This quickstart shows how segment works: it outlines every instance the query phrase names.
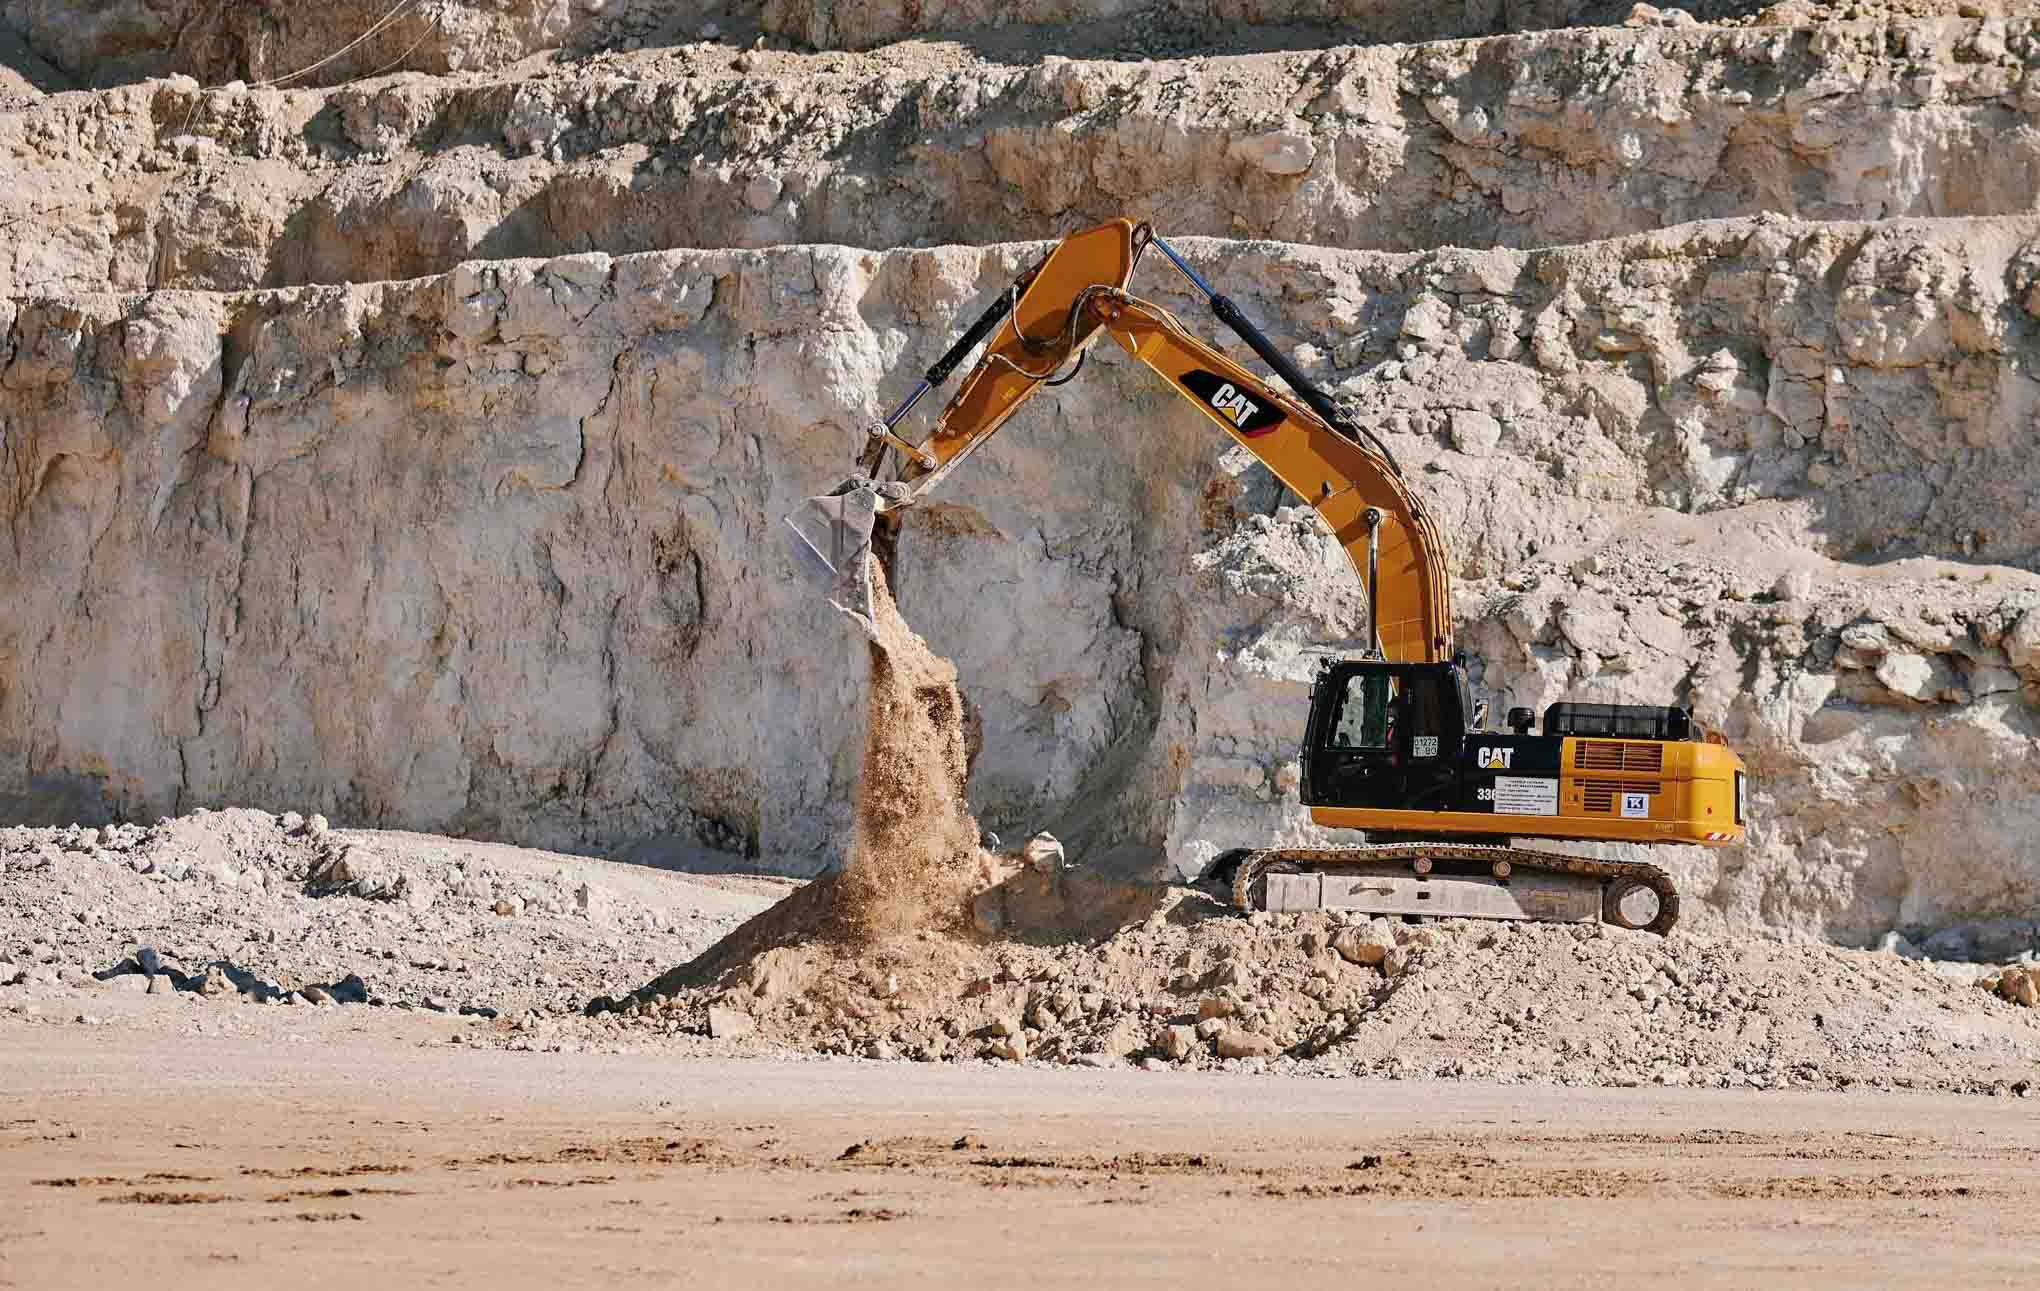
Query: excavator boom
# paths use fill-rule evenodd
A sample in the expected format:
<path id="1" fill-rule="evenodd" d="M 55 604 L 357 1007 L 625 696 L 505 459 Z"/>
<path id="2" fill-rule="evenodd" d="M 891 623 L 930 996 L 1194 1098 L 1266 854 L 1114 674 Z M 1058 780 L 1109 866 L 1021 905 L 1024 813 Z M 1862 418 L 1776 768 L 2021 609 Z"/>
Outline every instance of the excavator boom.
<path id="1" fill-rule="evenodd" d="M 1426 511 L 1388 458 L 1273 388 L 1246 368 L 1188 332 L 1163 308 L 1121 292 L 1098 292 L 1088 300 L 1089 310 L 1105 317 L 1107 335 L 1156 372 L 1231 439 L 1253 452 L 1287 488 L 1310 504 L 1345 551 L 1368 594 L 1375 651 L 1390 662 L 1439 662 L 1449 657 L 1452 645 L 1448 575 L 1439 538 Z"/>
<path id="2" fill-rule="evenodd" d="M 912 504 L 992 436 L 1043 384 L 1052 384 L 1103 333 L 1155 372 L 1223 432 L 1257 456 L 1288 488 L 1312 506 L 1345 550 L 1369 595 L 1376 650 L 1389 661 L 1436 662 L 1451 653 L 1449 579 L 1437 530 L 1384 446 L 1340 420 L 1331 401 L 1287 360 L 1228 298 L 1214 291 L 1147 228 L 1122 219 L 1069 236 L 1019 278 L 886 422 L 873 429 L 860 467 L 869 480 L 889 449 L 901 460 L 896 482 L 863 484 L 855 477 L 829 495 L 809 500 L 788 522 L 840 578 L 846 601 L 859 601 L 872 517 Z M 1206 296 L 1216 314 L 1290 384 L 1292 396 L 1192 334 L 1167 310 L 1124 290 L 1142 253 L 1150 243 L 1160 248 Z M 892 427 L 989 330 L 992 339 L 922 445 L 907 444 Z"/>

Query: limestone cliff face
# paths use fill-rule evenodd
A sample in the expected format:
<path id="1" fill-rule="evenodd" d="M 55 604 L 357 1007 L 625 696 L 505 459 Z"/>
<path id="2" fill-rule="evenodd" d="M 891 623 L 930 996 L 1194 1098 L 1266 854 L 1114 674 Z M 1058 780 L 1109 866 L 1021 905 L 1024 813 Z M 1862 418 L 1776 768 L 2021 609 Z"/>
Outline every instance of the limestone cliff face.
<path id="1" fill-rule="evenodd" d="M 9 543 L 0 552 L 0 803 L 12 818 L 147 817 L 200 803 L 266 802 L 372 822 L 654 857 L 700 848 L 804 873 L 834 861 L 859 748 L 861 642 L 801 580 L 778 516 L 838 478 L 865 423 L 1039 245 L 876 252 L 827 245 L 480 263 L 412 281 L 250 293 L 33 296 L 0 305 L 0 402 Z M 1392 443 L 1451 537 L 1464 636 L 1497 707 L 1571 697 L 1691 703 L 1744 751 L 1758 776 L 1751 846 L 1671 859 L 1700 921 L 1862 943 L 1895 926 L 1999 939 L 2040 900 L 2040 773 L 2032 769 L 2040 670 L 2040 469 L 2026 450 L 2040 406 L 2040 218 L 1849 224 L 1740 219 L 1549 251 L 1376 253 L 1189 239 L 1185 249 Z M 1360 589 L 1310 518 L 1140 369 L 1101 351 L 1080 380 L 1038 399 L 908 527 L 897 588 L 905 616 L 957 665 L 986 726 L 972 804 L 992 828 L 1050 826 L 1090 856 L 1148 854 L 1192 870 L 1222 847 L 1314 835 L 1292 796 L 1310 647 L 1358 644 Z M 1200 309 L 1150 266 L 1143 290 L 1203 325 Z"/>
<path id="2" fill-rule="evenodd" d="M 0 156 L 15 159 L 20 181 L 1 186 L 0 294 L 187 288 L 223 290 L 398 279 L 444 272 L 463 260 L 827 242 L 877 248 L 1038 238 L 1125 213 L 1154 217 L 1173 232 L 1412 252 L 1439 245 L 1536 247 L 1609 238 L 1689 221 L 1778 212 L 1820 221 L 2030 213 L 2040 190 L 2040 38 L 2026 18 L 1851 23 L 1819 28 L 1616 29 L 1544 32 L 1446 44 L 1356 47 L 1155 62 L 1047 58 L 1018 64 L 951 55 L 737 53 L 703 43 L 527 74 L 377 80 L 333 89 L 204 89 L 185 78 L 47 97 L 0 117 Z"/>
<path id="3" fill-rule="evenodd" d="M 80 86 L 103 87 L 138 78 L 183 74 L 212 82 L 289 80 L 304 85 L 328 85 L 393 71 L 445 74 L 504 68 L 537 54 L 665 47 L 694 41 L 747 43 L 760 34 L 819 50 L 862 50 L 939 32 L 1014 47 L 998 34 L 1032 29 L 1017 49 L 1095 45 L 1152 58 L 1189 48 L 1317 47 L 1338 42 L 1432 41 L 1621 21 L 1633 7 L 1618 0 L 1476 0 L 1451 6 L 1412 0 L 753 0 L 426 0 L 400 5 L 383 0 L 330 0 L 316 5 L 270 0 L 0 0 L 0 25 L 19 33 L 38 58 Z M 1651 21 L 1690 26 L 1692 16 L 1729 17 L 1765 7 L 1757 0 L 1682 0 Z M 2007 0 L 1978 0 L 1966 12 L 1996 12 Z"/>

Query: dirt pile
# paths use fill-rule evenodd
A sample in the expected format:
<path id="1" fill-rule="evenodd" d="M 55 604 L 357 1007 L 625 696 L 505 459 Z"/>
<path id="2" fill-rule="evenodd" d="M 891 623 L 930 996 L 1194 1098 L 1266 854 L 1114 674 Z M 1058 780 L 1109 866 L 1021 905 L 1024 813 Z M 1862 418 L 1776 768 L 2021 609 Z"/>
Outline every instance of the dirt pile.
<path id="1" fill-rule="evenodd" d="M 1892 954 L 1679 933 L 1665 939 L 1598 926 L 1525 925 L 1457 920 L 1412 924 L 1329 915 L 1232 915 L 1211 892 L 1175 887 L 1152 913 L 1093 943 L 1031 944 L 924 932 L 883 942 L 852 960 L 826 944 L 778 945 L 700 985 L 653 984 L 602 1023 L 636 1037 L 708 1033 L 743 1036 L 742 1046 L 929 1061 L 1025 1059 L 1099 1066 L 1259 1067 L 1321 1075 L 1579 1084 L 1846 1088 L 1853 1085 L 2015 1093 L 2040 1079 L 2040 1013 L 1998 995 L 1998 972 L 1906 960 Z"/>

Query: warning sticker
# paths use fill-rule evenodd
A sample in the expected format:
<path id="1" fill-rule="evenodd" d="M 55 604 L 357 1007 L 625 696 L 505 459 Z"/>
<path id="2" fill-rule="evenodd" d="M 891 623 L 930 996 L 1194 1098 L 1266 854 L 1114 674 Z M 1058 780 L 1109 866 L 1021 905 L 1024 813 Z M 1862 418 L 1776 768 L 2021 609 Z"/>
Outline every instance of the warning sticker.
<path id="1" fill-rule="evenodd" d="M 1493 811 L 1500 814 L 1556 815 L 1558 811 L 1558 783 L 1556 779 L 1497 776 L 1494 781 L 1493 796 Z"/>
<path id="2" fill-rule="evenodd" d="M 1438 756 L 1439 746 L 1439 736 L 1413 736 L 1412 741 L 1412 757 L 1417 758 L 1434 758 Z"/>
<path id="3" fill-rule="evenodd" d="M 1649 818 L 1649 795 L 1645 793 L 1636 793 L 1626 792 L 1621 795 L 1621 815 L 1626 818 Z"/>

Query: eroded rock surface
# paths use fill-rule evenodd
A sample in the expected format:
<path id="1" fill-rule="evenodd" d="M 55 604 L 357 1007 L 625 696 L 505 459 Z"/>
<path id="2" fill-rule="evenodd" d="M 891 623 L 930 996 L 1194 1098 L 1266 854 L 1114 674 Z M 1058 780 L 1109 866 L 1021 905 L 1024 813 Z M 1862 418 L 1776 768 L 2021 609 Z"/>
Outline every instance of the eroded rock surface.
<path id="1" fill-rule="evenodd" d="M 220 289 L 400 279 L 445 272 L 464 260 L 828 242 L 877 248 L 1041 238 L 1124 213 L 1156 217 L 1169 231 L 1412 252 L 1440 245 L 1547 247 L 1768 210 L 1821 221 L 2031 212 L 2040 188 L 2040 40 L 2029 17 L 1859 20 L 1818 27 L 1651 27 L 1544 32 L 1438 45 L 1354 46 L 1150 62 L 1041 56 L 1009 63 L 962 45 L 905 44 L 867 55 L 737 52 L 707 41 L 485 76 L 385 77 L 332 88 L 204 88 L 187 77 L 49 97 L 0 117 L 0 144 L 25 180 L 0 189 L 12 255 L 0 256 L 0 295 L 156 288 Z"/>
<path id="2" fill-rule="evenodd" d="M 1638 14 L 1623 0 L 1481 0 L 1453 7 L 1398 0 L 1029 0 L 1018 4 L 973 0 L 552 0 L 334 0 L 314 6 L 267 0 L 4 0 L 0 23 L 20 37 L 29 52 L 82 85 L 106 86 L 142 77 L 179 74 L 220 82 L 332 84 L 397 70 L 443 74 L 504 67 L 540 54 L 618 53 L 687 42 L 740 48 L 754 41 L 825 49 L 863 49 L 932 34 L 951 34 L 1011 58 L 1085 46 L 1137 58 L 1203 48 L 1316 47 L 1338 42 L 1446 40 L 1520 30 L 1618 22 L 1677 25 L 1760 10 L 1759 0 L 1691 0 Z M 1939 0 L 1874 7 L 1939 14 L 1952 8 Z M 2001 9 L 2003 0 L 1964 6 L 1977 13 Z M 1813 7 L 1804 5 L 1792 20 L 1805 21 Z"/>
<path id="3" fill-rule="evenodd" d="M 858 430 L 1039 246 L 883 252 L 820 246 L 475 264 L 426 280 L 247 294 L 83 295 L 8 303 L 0 396 L 7 437 L 0 692 L 7 810 L 18 818 L 105 820 L 231 800 L 309 803 L 352 825 L 394 824 L 650 858 L 721 852 L 809 874 L 837 859 L 858 753 L 862 643 L 797 575 L 778 517 L 843 474 Z M 1497 709 L 1570 697 L 1692 703 L 1742 750 L 1758 776 L 1749 848 L 1669 854 L 1694 922 L 1869 943 L 1894 926 L 2002 947 L 2040 895 L 2029 839 L 2040 803 L 2031 756 L 2040 654 L 2032 430 L 2040 220 L 2022 217 L 1842 225 L 1766 219 L 1692 225 L 1578 248 L 1399 255 L 1186 239 L 1184 249 L 1389 441 L 1439 515 L 1462 583 L 1461 630 Z M 1083 378 L 1033 403 L 904 532 L 897 590 L 905 616 L 958 670 L 985 723 L 971 807 L 993 829 L 1054 828 L 1076 858 L 1130 857 L 1192 871 L 1225 846 L 1318 837 L 1292 799 L 1311 645 L 1357 647 L 1364 599 L 1330 539 L 1142 370 L 1101 350 Z M 1202 308 L 1153 272 L 1142 290 L 1192 319 Z"/>

